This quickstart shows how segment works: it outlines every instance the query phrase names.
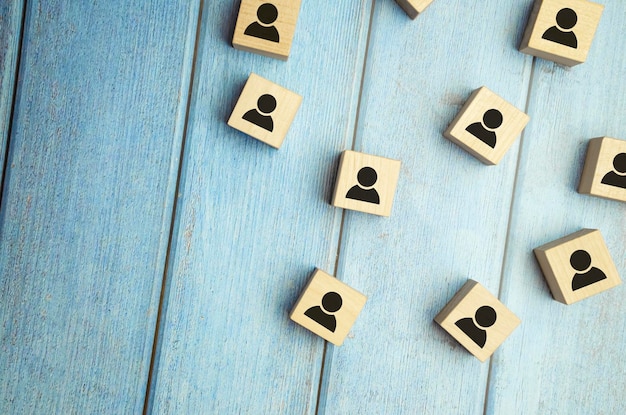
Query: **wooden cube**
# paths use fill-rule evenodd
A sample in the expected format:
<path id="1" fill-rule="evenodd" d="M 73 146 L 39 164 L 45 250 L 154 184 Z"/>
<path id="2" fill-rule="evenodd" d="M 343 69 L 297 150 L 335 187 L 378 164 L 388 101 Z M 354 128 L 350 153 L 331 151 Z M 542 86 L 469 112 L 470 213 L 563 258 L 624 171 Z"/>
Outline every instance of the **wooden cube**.
<path id="1" fill-rule="evenodd" d="M 335 345 L 341 346 L 346 336 L 356 320 L 366 301 L 367 297 L 334 277 L 320 270 L 316 269 L 290 314 L 290 318 L 295 322 Z"/>
<path id="2" fill-rule="evenodd" d="M 445 137 L 457 144 L 484 163 L 496 166 L 528 123 L 530 117 L 484 86 L 473 92 L 454 120 L 444 133 Z"/>
<path id="3" fill-rule="evenodd" d="M 302 100 L 301 96 L 253 73 L 251 73 L 228 121 L 228 125 L 249 135 L 275 148 L 280 147 L 297 112 Z"/>
<path id="4" fill-rule="evenodd" d="M 563 65 L 572 66 L 585 62 L 604 8 L 602 5 L 585 0 L 536 0 L 525 32 L 519 49 L 521 52 L 556 62 Z"/>
<path id="5" fill-rule="evenodd" d="M 332 202 L 332 206 L 383 216 L 390 216 L 401 165 L 400 161 L 347 150 L 342 153 L 339 165 L 339 169 Z"/>
<path id="6" fill-rule="evenodd" d="M 626 141 L 607 137 L 601 137 L 590 140 L 587 151 L 586 159 L 578 191 L 583 194 L 588 194 L 605 198 L 626 202 Z"/>
<path id="7" fill-rule="evenodd" d="M 435 321 L 471 353 L 482 362 L 488 359 L 521 322 L 519 318 L 514 314 L 484 287 L 474 280 L 468 280 L 436 317 Z"/>
<path id="8" fill-rule="evenodd" d="M 403 9 L 407 13 L 411 19 L 415 19 L 419 13 L 421 13 L 431 4 L 433 0 L 395 0 Z"/>
<path id="9" fill-rule="evenodd" d="M 622 283 L 603 238 L 599 230 L 583 229 L 572 234 L 534 249 L 534 253 L 537 259 L 548 284 L 554 299 L 565 304 L 571 304 L 594 295 L 618 285 Z"/>
<path id="10" fill-rule="evenodd" d="M 296 27 L 301 1 L 295 0 L 242 0 L 234 32 L 232 44 L 234 48 L 260 54 L 266 56 L 283 60 L 287 60 L 289 55 Z"/>

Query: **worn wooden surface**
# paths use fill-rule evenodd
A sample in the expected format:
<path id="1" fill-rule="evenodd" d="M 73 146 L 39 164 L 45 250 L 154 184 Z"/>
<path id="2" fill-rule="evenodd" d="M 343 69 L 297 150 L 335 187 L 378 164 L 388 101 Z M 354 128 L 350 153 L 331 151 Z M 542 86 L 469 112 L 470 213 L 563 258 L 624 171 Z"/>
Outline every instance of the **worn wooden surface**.
<path id="1" fill-rule="evenodd" d="M 0 414 L 60 413 L 139 413 L 143 407 L 168 242 L 182 136 L 197 19 L 197 4 L 169 0 L 150 3 L 27 1 L 23 44 L 0 216 Z"/>
<path id="2" fill-rule="evenodd" d="M 393 0 L 303 2 L 289 60 L 284 62 L 233 49 L 231 43 L 239 1 L 71 2 L 9 0 L 0 4 L 0 155 L 7 155 L 0 209 L 0 413 L 235 413 L 614 414 L 626 412 L 626 305 L 623 285 L 568 307 L 552 299 L 531 249 L 584 227 L 601 229 L 621 277 L 626 277 L 626 204 L 576 193 L 588 139 L 604 135 L 626 139 L 626 45 L 626 2 L 608 0 L 587 62 L 570 69 L 517 52 L 533 0 L 435 1 L 413 22 Z M 483 84 L 531 116 L 530 124 L 497 166 L 486 166 L 441 135 L 472 91 Z M 431 320 L 469 277 L 480 282 L 523 321 L 487 363 L 480 363 Z M 331 345 L 289 320 L 288 314 L 316 266 L 333 274 L 369 298 L 342 347 Z M 332 208 L 330 201 L 340 154 L 345 148 L 403 161 L 391 218 Z M 303 95 L 302 105 L 281 148 L 276 150 L 225 125 L 250 71 Z"/>

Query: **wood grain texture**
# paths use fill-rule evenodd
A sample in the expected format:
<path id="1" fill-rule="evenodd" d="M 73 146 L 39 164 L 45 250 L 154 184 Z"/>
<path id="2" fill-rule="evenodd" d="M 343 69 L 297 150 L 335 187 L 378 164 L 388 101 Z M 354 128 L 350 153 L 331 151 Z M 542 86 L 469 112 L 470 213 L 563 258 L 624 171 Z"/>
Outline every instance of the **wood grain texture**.
<path id="1" fill-rule="evenodd" d="M 533 248 L 583 228 L 595 228 L 601 231 L 620 275 L 626 275 L 626 207 L 623 203 L 582 195 L 576 192 L 589 139 L 602 136 L 626 137 L 626 127 L 620 114 L 626 113 L 626 85 L 623 81 L 626 64 L 626 48 L 618 33 L 626 32 L 626 3 L 618 0 L 603 1 L 606 7 L 587 63 L 569 69 L 538 59 L 536 63 L 528 112 L 532 120 L 524 134 L 506 259 L 501 300 L 513 310 L 518 310 L 523 323 L 494 358 L 487 412 L 491 414 L 519 413 L 521 407 L 525 413 L 560 414 L 617 414 L 626 412 L 623 394 L 626 387 L 626 362 L 623 358 L 626 342 L 626 308 L 623 285 L 569 306 L 554 301 L 532 253 Z"/>
<path id="2" fill-rule="evenodd" d="M 24 5 L 23 1 L 14 0 L 0 2 L 0 184 L 4 175 L 4 164 L 8 137 L 11 112 L 13 101 L 14 91 L 17 74 L 17 66 Z"/>
<path id="3" fill-rule="evenodd" d="M 153 413 L 212 413 L 289 414 L 314 413 L 325 341 L 289 319 L 289 314 L 315 267 L 333 272 L 342 211 L 329 205 L 339 155 L 352 141 L 370 10 L 368 2 L 303 2 L 289 60 L 285 62 L 236 50 L 230 46 L 238 5 L 226 0 L 205 3 L 203 14 L 176 223 L 162 321 L 162 340 L 158 349 L 154 399 L 151 407 Z M 227 126 L 226 121 L 251 70 L 303 96 L 303 102 L 282 147 L 277 151 Z"/>
<path id="4" fill-rule="evenodd" d="M 519 144 L 515 143 L 498 166 L 487 167 L 441 135 L 472 91 L 482 85 L 488 85 L 511 104 L 524 109 L 532 59 L 516 50 L 530 2 L 490 0 L 481 3 L 481 8 L 468 1 L 432 2 L 427 12 L 411 22 L 393 2 L 376 2 L 355 150 L 402 160 L 402 167 L 392 217 L 385 219 L 346 211 L 337 277 L 369 296 L 367 305 L 341 349 L 330 347 L 326 357 L 323 408 L 327 414 L 383 413 L 482 414 L 489 366 L 480 363 L 432 320 L 468 278 L 476 279 L 491 292 L 498 293 Z M 517 331 L 494 354 L 499 355 Z M 517 315 L 519 311 L 505 303 Z"/>
<path id="5" fill-rule="evenodd" d="M 19 83 L 0 223 L 0 414 L 34 414 L 139 413 L 143 406 L 171 218 L 195 30 L 197 3 L 167 0 L 147 3 L 127 2 L 96 2 L 28 1 Z"/>

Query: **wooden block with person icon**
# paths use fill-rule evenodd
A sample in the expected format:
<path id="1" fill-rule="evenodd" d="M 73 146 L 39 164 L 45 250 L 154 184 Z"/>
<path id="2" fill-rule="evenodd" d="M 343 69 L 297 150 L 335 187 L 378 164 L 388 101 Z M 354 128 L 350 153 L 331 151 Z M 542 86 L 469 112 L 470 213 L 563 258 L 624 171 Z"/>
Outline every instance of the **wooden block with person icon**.
<path id="1" fill-rule="evenodd" d="M 482 362 L 488 359 L 521 322 L 519 318 L 513 313 L 483 286 L 470 278 L 461 288 L 434 319 L 437 323 L 471 353 Z"/>
<path id="2" fill-rule="evenodd" d="M 433 0 L 396 0 L 397 4 L 398 3 L 411 19 L 414 19 L 421 13 L 431 4 Z"/>
<path id="3" fill-rule="evenodd" d="M 279 148 L 283 142 L 289 128 L 298 110 L 302 100 L 301 96 L 253 73 L 251 73 L 228 121 L 228 125 L 253 137 L 275 148 Z"/>
<path id="4" fill-rule="evenodd" d="M 301 0 L 242 0 L 234 32 L 232 44 L 234 48 L 251 52 L 278 59 L 287 60 L 289 55 L 296 27 Z"/>
<path id="5" fill-rule="evenodd" d="M 608 137 L 600 137 L 590 140 L 588 146 L 587 153 L 585 162 L 578 191 L 583 194 L 587 194 L 619 201 L 626 202 L 626 141 Z"/>
<path id="6" fill-rule="evenodd" d="M 559 63 L 568 66 L 573 66 L 586 61 L 598 25 L 605 6 L 585 0 L 536 0 L 519 49 L 521 52 Z"/>
<path id="7" fill-rule="evenodd" d="M 390 216 L 400 171 L 401 162 L 397 160 L 346 150 L 341 155 L 336 183 L 332 202 L 332 206 L 383 216 Z"/>
<path id="8" fill-rule="evenodd" d="M 534 249 L 534 252 L 554 299 L 565 304 L 571 304 L 609 289 L 621 284 L 620 277 L 603 238 L 599 230 L 583 229 L 579 231 Z"/>
<path id="9" fill-rule="evenodd" d="M 497 165 L 515 140 L 521 133 L 529 121 L 529 116 L 484 86 L 473 91 L 471 95 L 458 114 L 444 133 L 444 136 L 464 149 L 485 164 L 490 165 Z"/>
<path id="10" fill-rule="evenodd" d="M 367 297 L 334 277 L 320 270 L 316 269 L 290 314 L 290 319 L 337 346 L 341 346 L 346 336 L 355 322 L 366 301 Z"/>

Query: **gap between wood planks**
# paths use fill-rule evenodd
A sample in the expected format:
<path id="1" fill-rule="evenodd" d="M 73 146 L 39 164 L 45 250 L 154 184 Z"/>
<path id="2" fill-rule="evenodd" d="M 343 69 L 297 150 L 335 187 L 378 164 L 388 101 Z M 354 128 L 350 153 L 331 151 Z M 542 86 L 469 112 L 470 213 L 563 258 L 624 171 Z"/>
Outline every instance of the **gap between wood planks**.
<path id="1" fill-rule="evenodd" d="M 375 10 L 376 0 L 371 0 L 370 11 L 363 62 L 360 75 L 361 76 L 357 101 L 354 126 L 350 148 L 354 152 L 356 143 L 361 110 L 361 105 L 370 46 L 370 42 Z M 330 369 L 332 360 L 332 349 L 329 350 L 327 341 L 325 341 L 323 349 L 316 403 L 315 408 L 315 415 L 319 415 L 325 413 L 326 402 L 328 387 L 328 377 L 325 376 Z M 346 210 L 342 209 L 341 218 L 334 268 L 333 271 L 333 276 L 337 276 L 343 238 Z"/>
<path id="2" fill-rule="evenodd" d="M 194 41 L 185 112 L 178 168 L 172 209 L 170 222 L 170 226 L 159 299 L 156 322 L 147 381 L 144 400 L 143 414 L 145 415 L 152 412 L 154 397 L 155 382 L 158 373 L 158 369 L 161 343 L 161 324 L 165 319 L 167 305 L 165 299 L 168 289 L 168 280 L 167 278 L 176 222 L 176 216 L 178 205 L 178 197 L 181 181 L 183 163 L 188 129 L 190 108 L 192 99 L 193 88 L 195 77 L 195 71 L 198 53 L 204 2 L 204 0 L 199 0 L 198 14 L 196 21 L 196 29 Z"/>
<path id="3" fill-rule="evenodd" d="M 515 203 L 515 199 L 517 194 L 517 186 L 522 155 L 524 138 L 526 129 L 520 135 L 519 146 L 516 164 L 516 168 L 513 182 L 513 186 L 509 211 L 509 216 L 507 222 L 507 227 L 501 267 L 501 274 L 498 289 L 498 299 L 501 299 L 502 293 L 502 289 L 504 282 L 504 274 L 506 267 L 507 255 L 509 244 L 511 228 L 513 207 Z M 524 113 L 528 114 L 534 77 L 537 58 L 533 57 L 531 67 L 528 83 Z M 484 398 L 483 411 L 483 415 L 487 415 L 489 392 L 491 388 L 491 379 L 493 363 L 493 358 L 490 358 Z"/>
<path id="4" fill-rule="evenodd" d="M 19 32 L 19 38 L 17 48 L 17 53 L 14 71 L 14 81 L 11 100 L 11 106 L 8 123 L 7 133 L 4 152 L 4 164 L 2 167 L 2 175 L 0 178 L 0 212 L 3 205 L 4 187 L 6 175 L 9 164 L 9 151 L 13 127 L 13 122 L 16 104 L 17 96 L 18 82 L 20 71 L 23 42 L 25 27 L 25 21 L 27 0 L 24 0 L 22 7 L 22 11 Z"/>

